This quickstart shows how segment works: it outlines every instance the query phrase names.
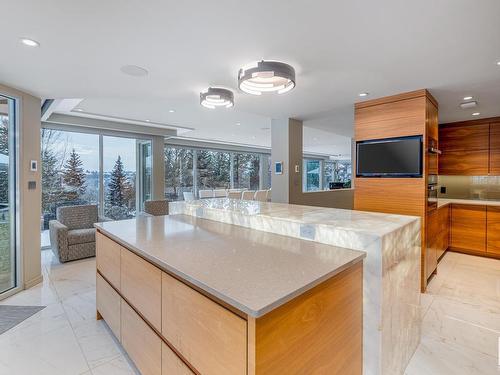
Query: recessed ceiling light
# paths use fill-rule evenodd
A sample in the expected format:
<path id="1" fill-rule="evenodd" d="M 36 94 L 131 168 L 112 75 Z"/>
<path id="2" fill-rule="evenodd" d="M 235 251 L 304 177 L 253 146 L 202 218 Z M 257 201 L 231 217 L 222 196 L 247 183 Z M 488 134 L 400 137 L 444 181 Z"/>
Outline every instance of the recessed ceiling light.
<path id="1" fill-rule="evenodd" d="M 497 64 L 499 67 L 500 65 L 500 61 L 497 61 L 496 65 Z"/>
<path id="2" fill-rule="evenodd" d="M 238 85 L 239 89 L 246 93 L 254 95 L 260 95 L 265 92 L 276 92 L 279 94 L 283 94 L 292 90 L 295 86 L 295 69 L 290 65 L 276 61 L 262 61 L 250 64 L 240 69 L 238 73 Z"/>
<path id="3" fill-rule="evenodd" d="M 26 38 L 21 38 L 20 41 L 25 45 L 31 47 L 39 47 L 40 45 L 40 43 L 39 42 L 32 39 Z"/>
<path id="4" fill-rule="evenodd" d="M 363 92 L 358 95 L 360 97 L 366 97 L 370 94 L 367 92 Z"/>
<path id="5" fill-rule="evenodd" d="M 148 119 L 145 120 L 146 122 L 150 122 L 150 120 Z"/>
<path id="6" fill-rule="evenodd" d="M 476 112 L 472 113 L 472 116 L 479 116 L 480 114 L 480 112 Z"/>
<path id="7" fill-rule="evenodd" d="M 79 112 L 83 112 L 83 109 L 79 108 L 74 109 Z"/>
<path id="8" fill-rule="evenodd" d="M 138 66 L 132 65 L 125 65 L 120 68 L 121 72 L 128 75 L 138 77 L 142 77 L 148 75 L 148 71 L 144 68 Z"/>
<path id="9" fill-rule="evenodd" d="M 239 126 L 242 124 L 239 122 L 237 122 L 236 125 Z"/>
<path id="10" fill-rule="evenodd" d="M 471 96 L 466 96 L 462 99 L 465 100 L 470 100 L 474 98 Z"/>
<path id="11" fill-rule="evenodd" d="M 169 113 L 173 113 L 176 111 L 172 109 L 171 110 L 170 108 Z"/>

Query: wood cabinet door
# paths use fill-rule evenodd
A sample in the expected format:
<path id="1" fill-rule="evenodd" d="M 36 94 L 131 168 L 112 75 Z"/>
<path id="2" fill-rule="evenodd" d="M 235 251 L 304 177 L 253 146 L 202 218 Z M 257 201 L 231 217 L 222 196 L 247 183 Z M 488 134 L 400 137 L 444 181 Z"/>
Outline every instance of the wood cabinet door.
<path id="1" fill-rule="evenodd" d="M 97 310 L 110 328 L 118 340 L 121 341 L 121 297 L 98 272 L 96 275 L 96 306 Z"/>
<path id="2" fill-rule="evenodd" d="M 162 341 L 160 338 L 122 298 L 121 305 L 121 324 L 122 344 L 127 353 L 139 370 L 142 375 L 161 375 L 162 371 Z"/>
<path id="3" fill-rule="evenodd" d="M 162 342 L 162 375 L 195 375 L 189 368 L 166 344 Z"/>
<path id="4" fill-rule="evenodd" d="M 425 263 L 426 267 L 426 275 L 428 279 L 436 269 L 437 265 L 437 249 L 439 241 L 439 219 L 438 210 L 433 210 L 427 214 L 427 220 L 426 229 L 427 233 L 426 240 L 427 244 L 426 249 Z"/>
<path id="5" fill-rule="evenodd" d="M 500 255 L 500 207 L 492 206 L 488 206 L 487 211 L 487 252 Z"/>
<path id="6" fill-rule="evenodd" d="M 449 247 L 450 225 L 450 208 L 448 205 L 438 209 L 439 232 L 438 233 L 439 241 L 437 249 L 437 259 L 439 259 Z"/>
<path id="7" fill-rule="evenodd" d="M 465 124 L 461 125 L 444 126 L 439 129 L 439 143 L 441 151 L 448 150 L 489 150 L 489 124 Z"/>
<path id="8" fill-rule="evenodd" d="M 484 176 L 488 174 L 489 166 L 489 153 L 488 149 L 480 150 L 454 150 L 443 149 L 442 153 L 439 157 L 439 174 L 446 175 L 461 175 Z"/>
<path id="9" fill-rule="evenodd" d="M 477 252 L 486 252 L 486 206 L 482 205 L 470 205 L 452 204 L 451 221 L 451 247 L 463 250 L 471 250 Z"/>
<path id="10" fill-rule="evenodd" d="M 121 276 L 120 271 L 121 267 L 120 260 L 121 246 L 117 243 L 104 235 L 97 231 L 96 234 L 96 264 L 99 271 L 114 287 L 120 290 L 121 282 Z"/>

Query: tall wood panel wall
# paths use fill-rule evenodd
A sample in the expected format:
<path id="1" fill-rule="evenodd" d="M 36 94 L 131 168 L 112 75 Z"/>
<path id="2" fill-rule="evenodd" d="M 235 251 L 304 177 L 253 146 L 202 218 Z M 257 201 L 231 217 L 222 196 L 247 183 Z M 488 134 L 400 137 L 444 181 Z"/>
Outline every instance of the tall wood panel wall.
<path id="1" fill-rule="evenodd" d="M 421 269 L 422 290 L 425 290 L 427 280 L 425 266 L 426 239 L 427 175 L 437 169 L 437 159 L 434 164 L 426 152 L 428 148 L 429 136 L 437 140 L 438 134 L 438 103 L 427 90 L 420 90 L 367 101 L 355 104 L 355 140 L 359 141 L 417 135 L 422 135 L 424 142 L 424 162 L 423 167 L 424 173 L 422 178 L 369 178 L 355 177 L 354 210 L 360 210 L 418 216 L 422 218 L 422 265 Z"/>

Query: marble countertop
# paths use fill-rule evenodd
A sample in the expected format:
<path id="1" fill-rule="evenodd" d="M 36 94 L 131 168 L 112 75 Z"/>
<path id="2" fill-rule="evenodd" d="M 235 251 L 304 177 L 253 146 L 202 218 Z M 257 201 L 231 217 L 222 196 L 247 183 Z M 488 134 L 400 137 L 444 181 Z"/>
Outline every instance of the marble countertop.
<path id="1" fill-rule="evenodd" d="M 269 312 L 362 260 L 367 255 L 359 251 L 313 242 L 185 215 L 172 215 L 168 216 L 144 217 L 128 220 L 99 223 L 94 225 L 103 233 L 162 269 L 188 282 L 241 311 L 257 318 Z"/>
<path id="2" fill-rule="evenodd" d="M 498 206 L 500 206 L 500 201 L 498 200 L 492 200 L 470 199 L 460 199 L 442 198 L 438 198 L 438 208 L 452 203 L 462 204 L 477 205 Z"/>

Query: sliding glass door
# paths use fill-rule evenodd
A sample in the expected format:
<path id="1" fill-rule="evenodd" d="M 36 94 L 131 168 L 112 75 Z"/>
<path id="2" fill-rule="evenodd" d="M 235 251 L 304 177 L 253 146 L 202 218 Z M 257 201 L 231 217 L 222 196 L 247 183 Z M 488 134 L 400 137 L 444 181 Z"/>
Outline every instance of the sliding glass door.
<path id="1" fill-rule="evenodd" d="M 15 100 L 0 96 L 0 294 L 17 286 L 16 232 L 16 177 L 15 112 Z"/>

